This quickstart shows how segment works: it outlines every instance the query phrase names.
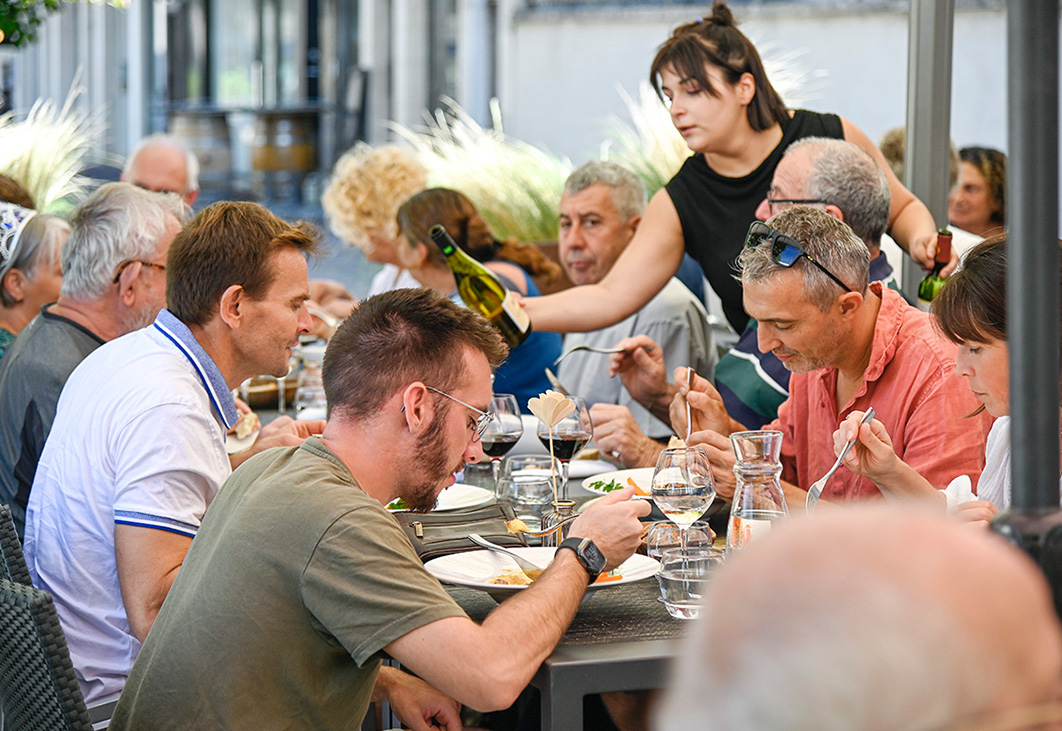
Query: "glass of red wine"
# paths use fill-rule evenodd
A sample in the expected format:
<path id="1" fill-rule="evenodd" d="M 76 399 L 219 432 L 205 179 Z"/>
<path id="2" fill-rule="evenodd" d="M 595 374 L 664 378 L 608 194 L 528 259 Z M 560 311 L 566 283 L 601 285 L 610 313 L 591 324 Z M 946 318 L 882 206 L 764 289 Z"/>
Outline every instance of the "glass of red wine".
<path id="1" fill-rule="evenodd" d="M 570 397 L 576 407 L 572 413 L 553 427 L 551 432 L 545 423 L 539 422 L 536 435 L 549 452 L 551 439 L 554 457 L 561 463 L 562 471 L 561 499 L 568 499 L 569 461 L 593 438 L 593 427 L 589 412 L 584 399 L 580 397 Z"/>
<path id="2" fill-rule="evenodd" d="M 524 432 L 520 409 L 515 396 L 510 394 L 493 394 L 488 410 L 493 417 L 481 439 L 483 451 L 491 460 L 496 493 L 498 485 L 500 461 L 516 444 Z"/>

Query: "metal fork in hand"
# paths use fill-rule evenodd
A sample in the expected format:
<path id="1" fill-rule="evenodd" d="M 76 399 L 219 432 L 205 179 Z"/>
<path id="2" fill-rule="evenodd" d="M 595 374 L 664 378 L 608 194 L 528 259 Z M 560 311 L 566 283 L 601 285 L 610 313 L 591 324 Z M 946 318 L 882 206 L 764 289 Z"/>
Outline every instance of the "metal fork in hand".
<path id="1" fill-rule="evenodd" d="M 813 514 L 816 505 L 826 484 L 839 467 L 850 450 L 857 440 L 858 434 L 855 437 L 849 440 L 831 468 L 825 475 L 814 483 L 812 485 L 808 492 L 805 506 L 807 515 Z M 867 423 L 877 415 L 872 406 L 867 411 L 860 423 L 860 425 Z"/>
<path id="2" fill-rule="evenodd" d="M 469 533 L 468 538 L 474 543 L 482 547 L 492 551 L 505 554 L 513 558 L 523 572 L 533 581 L 540 577 L 544 570 L 533 563 L 523 558 L 516 553 L 496 544 L 493 543 L 476 533 Z"/>
<path id="3" fill-rule="evenodd" d="M 565 352 L 553 362 L 554 366 L 558 365 L 562 360 L 572 353 L 583 350 L 603 354 L 614 354 L 624 352 L 625 348 L 616 347 L 610 348 L 601 348 L 584 345 L 576 345 Z"/>

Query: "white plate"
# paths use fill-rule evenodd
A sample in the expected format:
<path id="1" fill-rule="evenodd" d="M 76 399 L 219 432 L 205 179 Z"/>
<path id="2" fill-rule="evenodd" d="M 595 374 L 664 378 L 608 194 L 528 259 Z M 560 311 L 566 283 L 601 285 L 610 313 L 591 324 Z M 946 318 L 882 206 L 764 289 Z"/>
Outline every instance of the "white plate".
<path id="1" fill-rule="evenodd" d="M 517 568 L 517 564 L 508 556 L 487 550 L 474 550 L 438 557 L 427 562 L 424 567 L 442 582 L 479 589 L 488 593 L 500 600 L 527 587 L 521 586 L 490 584 L 489 579 L 508 569 Z M 635 582 L 655 575 L 659 568 L 659 562 L 644 555 L 634 554 L 617 568 L 622 579 L 590 585 L 589 590 L 593 591 Z M 511 549 L 534 564 L 546 568 L 552 561 L 557 549 L 549 547 L 529 547 Z"/>
<path id="2" fill-rule="evenodd" d="M 256 429 L 249 435 L 241 439 L 237 438 L 235 434 L 226 434 L 226 450 L 228 454 L 233 454 L 247 449 L 251 447 L 259 435 L 260 429 Z"/>
<path id="3" fill-rule="evenodd" d="M 444 489 L 439 496 L 434 512 L 448 511 L 476 507 L 487 504 L 495 499 L 495 494 L 490 490 L 461 483 L 457 483 Z"/>
<path id="4" fill-rule="evenodd" d="M 592 476 L 614 468 L 616 464 L 598 459 L 580 459 L 576 458 L 569 462 L 569 475 L 570 479 L 580 479 Z"/>
<path id="5" fill-rule="evenodd" d="M 591 487 L 591 483 L 615 481 L 623 486 L 627 486 L 627 479 L 631 478 L 639 487 L 647 492 L 651 490 L 654 468 L 645 468 L 627 469 L 601 473 L 586 478 L 581 483 L 584 490 L 599 495 L 609 494 L 599 488 Z"/>

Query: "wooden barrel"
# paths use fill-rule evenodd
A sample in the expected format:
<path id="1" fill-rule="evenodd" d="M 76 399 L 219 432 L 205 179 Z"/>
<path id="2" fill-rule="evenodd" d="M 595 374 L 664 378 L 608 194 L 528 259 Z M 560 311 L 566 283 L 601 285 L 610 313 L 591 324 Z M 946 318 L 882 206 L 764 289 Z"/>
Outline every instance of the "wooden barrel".
<path id="1" fill-rule="evenodd" d="M 317 149 L 316 138 L 317 112 L 312 110 L 271 110 L 256 112 L 254 144 L 252 154 L 252 165 L 254 170 L 264 172 L 289 172 L 305 174 L 314 170 L 317 164 Z"/>
<path id="2" fill-rule="evenodd" d="M 212 109 L 171 111 L 169 115 L 169 133 L 196 155 L 200 168 L 200 186 L 225 183 L 232 177 L 232 157 L 230 132 L 225 111 Z"/>

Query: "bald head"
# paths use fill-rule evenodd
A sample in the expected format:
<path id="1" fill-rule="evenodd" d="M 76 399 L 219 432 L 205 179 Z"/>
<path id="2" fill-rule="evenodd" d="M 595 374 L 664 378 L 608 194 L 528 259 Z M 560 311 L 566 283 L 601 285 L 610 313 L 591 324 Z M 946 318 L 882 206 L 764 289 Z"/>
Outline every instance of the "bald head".
<path id="1" fill-rule="evenodd" d="M 729 562 L 713 585 L 709 608 L 696 627 L 683 668 L 662 713 L 660 729 L 690 728 L 698 709 L 709 708 L 717 728 L 914 729 L 942 728 L 959 720 L 1054 699 L 1062 682 L 1062 634 L 1045 580 L 1029 559 L 994 535 L 931 517 L 879 508 L 847 510 L 786 525 Z M 690 707 L 685 699 L 700 699 Z"/>
<path id="2" fill-rule="evenodd" d="M 179 194 L 189 207 L 194 203 L 198 195 L 198 164 L 193 154 L 174 138 L 170 136 L 160 134 L 151 136 L 141 141 L 130 156 L 121 177 L 122 180 L 154 192 L 171 192 Z"/>

